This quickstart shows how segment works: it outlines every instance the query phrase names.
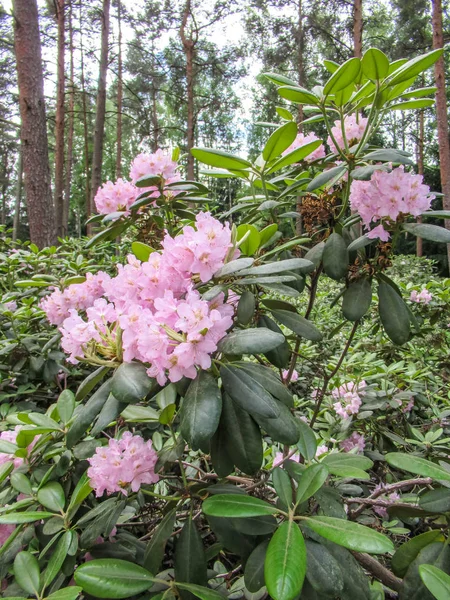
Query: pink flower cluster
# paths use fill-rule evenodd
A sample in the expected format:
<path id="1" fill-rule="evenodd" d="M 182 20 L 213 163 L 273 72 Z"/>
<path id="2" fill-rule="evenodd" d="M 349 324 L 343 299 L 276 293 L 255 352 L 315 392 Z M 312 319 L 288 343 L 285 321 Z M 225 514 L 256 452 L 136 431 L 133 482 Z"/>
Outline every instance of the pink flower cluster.
<path id="1" fill-rule="evenodd" d="M 432 298 L 432 294 L 425 288 L 418 292 L 415 290 L 412 291 L 410 297 L 410 301 L 417 303 L 428 304 L 431 302 Z"/>
<path id="2" fill-rule="evenodd" d="M 118 266 L 118 276 L 111 278 L 103 277 L 97 291 L 80 304 L 78 292 L 72 293 L 71 286 L 62 293 L 55 291 L 42 305 L 52 323 L 62 324 L 62 347 L 70 356 L 68 360 L 75 364 L 89 352 L 92 345 L 100 355 L 115 359 L 115 341 L 120 327 L 124 362 L 137 360 L 150 365 L 147 373 L 163 386 L 168 377 L 174 383 L 183 377 L 196 378 L 196 366 L 206 370 L 211 364 L 211 353 L 217 349 L 217 344 L 231 326 L 234 312 L 233 306 L 224 302 L 224 295 L 220 294 L 211 302 L 203 300 L 193 284 L 198 281 L 207 282 L 227 261 L 239 255 L 233 248 L 229 224 L 223 225 L 208 213 L 199 213 L 196 218 L 196 228 L 185 226 L 182 234 L 174 238 L 165 235 L 162 253 L 152 252 L 148 261 L 142 263 L 132 256 L 128 256 L 128 264 Z"/>
<path id="3" fill-rule="evenodd" d="M 128 485 L 134 493 L 139 490 L 142 484 L 154 484 L 159 480 L 159 476 L 154 471 L 157 460 L 157 454 L 152 447 L 152 441 L 145 442 L 142 437 L 133 435 L 129 432 L 125 432 L 120 440 L 110 439 L 108 445 L 104 447 L 98 447 L 94 456 L 88 459 L 90 466 L 87 472 L 92 487 L 95 491 L 97 497 L 102 496 L 105 491 L 110 494 L 118 491 L 128 496 Z"/>
<path id="4" fill-rule="evenodd" d="M 291 376 L 290 383 L 294 383 L 294 382 L 298 381 L 299 377 L 299 373 L 294 369 Z M 284 382 L 286 380 L 289 373 L 289 369 L 286 369 L 282 370 L 282 378 Z"/>
<path id="5" fill-rule="evenodd" d="M 341 442 L 340 445 L 341 449 L 345 452 L 349 452 L 356 448 L 358 453 L 363 453 L 365 446 L 365 440 L 364 435 L 356 432 L 352 432 L 351 436 Z"/>
<path id="6" fill-rule="evenodd" d="M 345 137 L 349 146 L 350 147 L 360 141 L 362 138 L 368 122 L 367 118 L 360 117 L 357 119 L 355 115 L 349 115 L 344 118 L 344 123 Z M 345 149 L 345 144 L 343 134 L 341 121 L 335 121 L 334 126 L 331 131 L 338 145 L 341 149 Z M 339 152 L 331 137 L 329 135 L 327 142 L 333 152 Z"/>
<path id="7" fill-rule="evenodd" d="M 276 452 L 275 457 L 273 461 L 273 467 L 281 466 L 283 469 L 283 463 L 288 458 L 284 456 L 282 452 Z M 316 451 L 315 458 L 319 458 L 329 451 L 329 448 L 324 444 L 318 446 Z M 300 462 L 301 458 L 300 454 L 294 454 L 289 456 L 289 460 L 296 462 Z"/>
<path id="8" fill-rule="evenodd" d="M 314 133 L 310 133 L 306 135 L 299 133 L 293 143 L 283 152 L 283 156 L 284 155 L 295 150 L 300 147 L 320 139 Z M 324 146 L 322 143 L 321 145 L 303 160 L 308 163 L 326 157 Z"/>
<path id="9" fill-rule="evenodd" d="M 388 501 L 393 504 L 398 500 L 400 500 L 401 496 L 398 492 L 393 492 L 389 494 L 383 494 L 378 496 L 378 499 Z M 386 508 L 382 506 L 374 506 L 373 508 L 374 512 L 384 519 L 388 517 L 388 513 Z M 374 488 L 373 492 L 378 492 L 382 490 L 384 486 L 380 483 Z"/>
<path id="10" fill-rule="evenodd" d="M 351 183 L 350 200 L 352 210 L 358 212 L 364 224 L 369 229 L 371 222 L 388 219 L 394 223 L 401 214 L 410 214 L 417 217 L 430 208 L 434 195 L 430 194 L 430 188 L 423 183 L 423 176 L 404 171 L 403 165 L 389 171 L 378 170 L 373 173 L 369 181 L 362 181 L 356 180 Z M 367 235 L 371 238 L 378 237 L 384 241 L 389 240 L 389 234 L 381 223 Z"/>
<path id="11" fill-rule="evenodd" d="M 120 178 L 114 183 L 108 180 L 98 191 L 94 200 L 98 213 L 104 215 L 119 211 L 127 211 L 134 202 L 140 191 L 134 184 Z"/>
<path id="12" fill-rule="evenodd" d="M 361 381 L 358 385 L 353 382 L 349 382 L 339 387 L 332 390 L 332 397 L 337 401 L 332 405 L 337 415 L 343 419 L 345 419 L 353 415 L 357 414 L 362 403 L 361 396 L 366 385 L 365 381 Z"/>
<path id="13" fill-rule="evenodd" d="M 15 469 L 16 469 L 23 465 L 26 459 L 19 457 L 14 456 L 14 454 L 10 454 L 5 452 L 0 452 L 0 466 L 8 462 L 12 461 Z M 16 444 L 16 440 L 18 434 L 23 426 L 17 425 L 14 430 L 10 430 L 4 431 L 0 434 L 0 440 L 14 444 Z M 36 436 L 27 448 L 28 455 L 36 444 L 40 436 Z"/>

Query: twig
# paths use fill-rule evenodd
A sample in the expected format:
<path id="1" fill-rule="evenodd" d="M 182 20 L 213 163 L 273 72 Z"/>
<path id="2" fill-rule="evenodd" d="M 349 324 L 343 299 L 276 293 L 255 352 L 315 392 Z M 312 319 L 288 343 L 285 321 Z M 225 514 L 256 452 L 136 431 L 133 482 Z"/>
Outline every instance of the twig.
<path id="1" fill-rule="evenodd" d="M 382 565 L 374 558 L 365 553 L 353 552 L 352 553 L 356 560 L 366 569 L 371 573 L 382 583 L 389 588 L 395 591 L 400 591 L 402 583 L 402 580 L 398 578 L 390 571 Z"/>
<path id="2" fill-rule="evenodd" d="M 414 486 L 419 485 L 429 485 L 433 482 L 432 478 L 420 478 L 414 479 L 406 480 L 386 485 L 379 489 L 375 491 L 367 498 L 364 500 L 373 500 L 377 498 L 382 495 L 390 493 L 396 490 L 403 489 Z M 361 506 L 351 513 L 351 518 L 356 518 L 364 509 L 364 503 L 361 503 Z M 354 499 L 358 502 L 363 499 Z"/>

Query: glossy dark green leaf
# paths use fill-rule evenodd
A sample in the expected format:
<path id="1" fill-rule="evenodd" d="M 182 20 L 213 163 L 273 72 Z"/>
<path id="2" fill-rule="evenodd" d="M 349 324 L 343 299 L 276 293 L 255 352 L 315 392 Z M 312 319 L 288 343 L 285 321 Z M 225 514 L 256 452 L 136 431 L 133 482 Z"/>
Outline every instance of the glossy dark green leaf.
<path id="1" fill-rule="evenodd" d="M 350 252 L 353 252 L 361 249 L 375 242 L 377 240 L 368 238 L 367 235 L 364 235 L 359 237 L 349 244 L 348 248 L 346 249 Z"/>
<path id="2" fill-rule="evenodd" d="M 197 377 L 192 381 L 184 398 L 180 414 L 180 431 L 184 439 L 195 449 L 202 447 L 209 442 L 217 429 L 222 411 L 222 398 L 217 379 L 213 375 L 206 371 L 199 371 Z"/>
<path id="3" fill-rule="evenodd" d="M 318 516 L 312 517 L 305 517 L 304 522 L 308 527 L 323 537 L 337 544 L 354 551 L 365 552 L 372 554 L 380 554 L 389 553 L 394 551 L 394 547 L 389 538 L 368 527 L 342 519 L 330 517 Z"/>
<path id="4" fill-rule="evenodd" d="M 386 55 L 380 50 L 376 48 L 369 48 L 364 54 L 361 63 L 362 71 L 367 78 L 373 80 L 380 80 L 385 78 L 389 72 L 389 61 Z"/>
<path id="5" fill-rule="evenodd" d="M 45 587 L 51 584 L 51 583 L 60 572 L 62 565 L 68 554 L 72 541 L 73 536 L 77 534 L 71 531 L 65 531 L 60 538 L 56 546 L 52 551 L 50 557 L 47 567 L 43 575 L 43 582 Z"/>
<path id="6" fill-rule="evenodd" d="M 342 166 L 340 165 L 324 171 L 318 175 L 309 183 L 307 187 L 307 191 L 311 192 L 316 190 L 320 188 L 326 184 L 331 185 L 335 183 L 342 178 L 347 171 L 348 170 L 347 166 Z"/>
<path id="7" fill-rule="evenodd" d="M 322 335 L 312 322 L 297 314 L 290 311 L 280 310 L 273 310 L 272 314 L 276 320 L 300 336 L 311 341 L 315 341 L 317 342 L 322 340 Z"/>
<path id="8" fill-rule="evenodd" d="M 450 561 L 450 549 L 443 543 L 435 542 L 424 547 L 410 565 L 403 580 L 399 595 L 399 600 L 434 600 L 434 596 L 428 591 L 421 578 L 419 569 L 423 565 L 432 565 L 435 567 L 448 572 Z"/>
<path id="9" fill-rule="evenodd" d="M 163 519 L 156 529 L 151 539 L 148 543 L 145 552 L 143 566 L 151 572 L 154 573 L 158 573 L 160 569 L 164 556 L 165 547 L 168 540 L 172 535 L 175 522 L 176 510 L 174 509 L 165 515 Z"/>
<path id="10" fill-rule="evenodd" d="M 293 396 L 285 384 L 281 380 L 274 370 L 261 364 L 248 361 L 242 361 L 234 363 L 255 379 L 273 396 L 290 408 L 293 407 Z"/>
<path id="11" fill-rule="evenodd" d="M 280 405 L 276 401 L 264 388 L 261 384 L 244 370 L 230 364 L 231 365 L 223 365 L 220 370 L 223 386 L 226 392 L 239 407 L 251 414 L 257 415 L 268 418 L 274 418 L 279 416 L 280 412 Z"/>
<path id="12" fill-rule="evenodd" d="M 21 551 L 16 556 L 14 560 L 14 574 L 17 584 L 25 591 L 34 596 L 38 597 L 40 589 L 41 581 L 40 571 L 38 561 L 34 555 L 27 551 Z"/>
<path id="13" fill-rule="evenodd" d="M 430 477 L 436 480 L 450 481 L 450 472 L 430 461 L 420 457 L 409 454 L 397 452 L 387 453 L 385 458 L 389 465 L 404 471 L 425 477 Z"/>
<path id="14" fill-rule="evenodd" d="M 145 366 L 139 363 L 131 362 L 133 363 L 122 363 L 116 371 L 112 379 L 111 393 L 121 402 L 128 403 L 137 403 L 146 397 L 156 386 L 156 381 L 148 376 L 146 372 L 147 370 Z"/>
<path id="15" fill-rule="evenodd" d="M 235 518 L 233 519 L 233 523 L 238 531 L 248 536 L 254 536 L 259 537 L 263 535 L 271 534 L 277 527 L 277 519 L 272 515 L 266 515 L 257 517 Z"/>
<path id="16" fill-rule="evenodd" d="M 248 325 L 252 319 L 254 315 L 256 303 L 254 294 L 249 291 L 244 291 L 240 296 L 236 312 L 237 320 L 241 325 Z"/>
<path id="17" fill-rule="evenodd" d="M 350 284 L 344 294 L 342 308 L 343 314 L 346 319 L 353 322 L 359 320 L 366 314 L 370 307 L 372 299 L 372 288 L 368 279 L 361 279 Z"/>
<path id="18" fill-rule="evenodd" d="M 121 403 L 117 399 L 113 394 L 109 394 L 108 398 L 101 410 L 91 431 L 91 436 L 96 436 L 104 429 L 116 419 L 126 407 L 127 405 Z"/>
<path id="19" fill-rule="evenodd" d="M 300 258 L 292 258 L 283 260 L 271 262 L 249 268 L 241 272 L 240 275 L 267 275 L 279 273 L 284 273 L 288 271 L 292 271 L 301 270 L 306 273 L 314 270 L 314 266 L 312 262 L 308 260 Z"/>
<path id="20" fill-rule="evenodd" d="M 304 539 L 298 525 L 293 521 L 286 521 L 280 526 L 271 539 L 267 551 L 264 566 L 264 572 L 267 589 L 271 597 L 275 600 L 293 600 L 298 597 L 301 591 L 306 572 L 306 548 Z"/>
<path id="21" fill-rule="evenodd" d="M 344 587 L 341 596 L 344 599 L 348 598 L 354 600 L 373 600 L 369 588 L 369 580 L 360 565 L 349 551 L 344 548 L 325 540 L 321 540 L 321 545 L 325 546 L 328 551 L 339 564 L 344 581 Z"/>
<path id="22" fill-rule="evenodd" d="M 426 587 L 433 595 L 438 600 L 447 600 L 450 596 L 450 575 L 449 575 L 440 569 L 432 565 L 425 565 L 419 565 L 419 573 L 422 580 Z"/>
<path id="23" fill-rule="evenodd" d="M 267 174 L 271 174 L 276 172 L 287 166 L 300 162 L 308 156 L 322 144 L 321 140 L 315 140 L 317 141 L 310 142 L 286 154 L 275 162 L 270 168 L 267 172 Z"/>
<path id="24" fill-rule="evenodd" d="M 223 278 L 240 271 L 249 267 L 254 263 L 254 259 L 249 257 L 245 257 L 236 259 L 227 263 L 218 271 L 214 274 L 214 278 L 217 279 Z"/>
<path id="25" fill-rule="evenodd" d="M 77 586 L 72 586 L 60 589 L 46 597 L 46 600 L 76 600 L 79 596 L 82 591 L 82 588 Z"/>
<path id="26" fill-rule="evenodd" d="M 109 379 L 99 388 L 82 408 L 76 412 L 76 416 L 66 435 L 66 443 L 68 448 L 72 448 L 77 443 L 92 424 L 95 418 L 100 412 L 103 406 L 107 400 L 111 391 L 112 383 L 112 379 Z"/>
<path id="27" fill-rule="evenodd" d="M 248 591 L 254 593 L 258 592 L 265 584 L 264 573 L 264 569 L 265 559 L 269 542 L 267 539 L 257 546 L 250 555 L 246 563 L 244 573 L 244 579 L 245 585 Z"/>
<path id="28" fill-rule="evenodd" d="M 55 512 L 60 512 L 64 510 L 65 500 L 64 490 L 61 484 L 55 481 L 50 481 L 38 490 L 37 495 L 38 501 L 46 508 Z"/>
<path id="29" fill-rule="evenodd" d="M 361 60 L 355 57 L 348 60 L 339 67 L 331 76 L 326 83 L 323 90 L 324 95 L 334 94 L 350 85 L 350 84 L 355 82 L 359 74 L 361 67 Z"/>
<path id="30" fill-rule="evenodd" d="M 390 162 L 398 164 L 414 165 L 413 161 L 405 155 L 394 149 L 388 148 L 380 150 L 376 150 L 364 155 L 364 160 L 368 160 L 378 162 Z"/>
<path id="31" fill-rule="evenodd" d="M 54 513 L 41 511 L 28 511 L 24 512 L 11 513 L 0 515 L 0 524 L 17 524 L 32 523 L 39 520 L 54 517 Z"/>
<path id="32" fill-rule="evenodd" d="M 442 227 L 434 225 L 429 224 L 417 223 L 405 223 L 402 225 L 402 229 L 418 237 L 428 240 L 440 243 L 444 243 L 446 244 L 450 243 L 450 231 Z"/>
<path id="33" fill-rule="evenodd" d="M 291 480 L 288 474 L 285 470 L 280 467 L 275 467 L 272 473 L 272 479 L 273 485 L 283 508 L 286 512 L 292 506 L 293 500 L 293 493 Z"/>
<path id="34" fill-rule="evenodd" d="M 197 585 L 192 583 L 185 583 L 177 582 L 176 587 L 180 590 L 187 592 L 191 595 L 195 596 L 201 600 L 223 600 L 223 596 L 217 592 L 204 586 Z"/>
<path id="35" fill-rule="evenodd" d="M 204 501 L 202 507 L 204 513 L 209 516 L 218 517 L 227 517 L 231 518 L 242 517 L 252 517 L 276 514 L 280 511 L 274 506 L 264 501 L 254 497 L 235 494 L 227 494 L 213 496 Z"/>
<path id="36" fill-rule="evenodd" d="M 285 339 L 283 343 L 278 346 L 273 350 L 265 352 L 264 355 L 270 363 L 277 367 L 282 369 L 288 366 L 291 354 L 291 350 L 289 344 Z M 281 328 L 271 319 L 266 315 L 261 315 L 258 320 L 258 328 L 266 328 L 283 335 Z"/>
<path id="37" fill-rule="evenodd" d="M 347 247 L 343 237 L 339 234 L 334 232 L 330 235 L 325 244 L 322 259 L 325 272 L 328 276 L 337 281 L 345 277 L 348 271 L 349 255 Z"/>
<path id="38" fill-rule="evenodd" d="M 128 598 L 141 593 L 150 588 L 154 582 L 152 575 L 144 568 L 131 562 L 118 559 L 99 559 L 87 562 L 78 567 L 74 574 L 75 582 L 87 593 L 97 598 L 114 599 Z"/>
<path id="39" fill-rule="evenodd" d="M 322 464 L 316 464 L 308 467 L 303 473 L 299 481 L 296 496 L 296 503 L 300 504 L 315 494 L 324 484 L 329 474 L 327 467 Z"/>
<path id="40" fill-rule="evenodd" d="M 437 489 L 431 490 L 427 492 L 420 496 L 419 501 L 419 506 L 427 512 L 442 513 L 446 513 L 450 512 L 450 490 L 446 488 Z"/>
<path id="41" fill-rule="evenodd" d="M 206 586 L 207 582 L 207 566 L 204 548 L 201 536 L 194 521 L 189 517 L 185 522 L 178 540 L 176 544 L 174 561 L 175 579 L 181 582 Z M 191 594 L 185 592 L 181 594 L 184 599 L 191 598 Z"/>
<path id="42" fill-rule="evenodd" d="M 70 390 L 66 389 L 59 396 L 57 402 L 57 407 L 60 418 L 64 424 L 68 423 L 73 414 L 75 406 L 75 398 L 74 394 Z"/>
<path id="43" fill-rule="evenodd" d="M 109 367 L 100 367 L 89 375 L 80 385 L 76 393 L 75 398 L 75 402 L 81 402 L 92 390 L 103 378 L 110 369 Z"/>
<path id="44" fill-rule="evenodd" d="M 307 567 L 306 577 L 311 585 L 318 594 L 322 594 L 326 597 L 333 597 L 342 593 L 344 586 L 344 579 L 341 568 L 338 562 L 324 545 L 318 543 L 311 540 L 306 540 L 307 560 L 308 569 Z"/>
<path id="45" fill-rule="evenodd" d="M 408 341 L 410 334 L 410 319 L 408 310 L 402 298 L 396 292 L 393 287 L 381 280 L 378 287 L 379 307 L 379 313 L 382 324 L 388 337 L 396 344 L 401 345 Z"/>
<path id="46" fill-rule="evenodd" d="M 154 174 L 149 174 L 141 177 L 136 180 L 135 185 L 139 188 L 143 188 L 153 186 L 159 186 L 162 182 L 162 178 L 160 175 Z"/>
<path id="47" fill-rule="evenodd" d="M 218 345 L 218 349 L 225 354 L 235 355 L 244 354 L 252 354 L 263 353 L 275 349 L 285 341 L 284 335 L 263 328 L 248 329 L 233 331 L 220 341 Z"/>
<path id="48" fill-rule="evenodd" d="M 298 447 L 301 455 L 308 461 L 312 460 L 315 456 L 317 448 L 317 441 L 314 433 L 310 426 L 302 420 L 298 419 L 297 424 L 300 434 L 299 438 Z"/>
<path id="49" fill-rule="evenodd" d="M 279 407 L 280 413 L 278 417 L 274 418 L 265 418 L 255 414 L 254 418 L 262 428 L 273 440 L 289 446 L 295 445 L 299 441 L 300 433 L 298 426 L 298 420 L 294 417 L 289 409 L 286 405 L 282 404 Z"/>
<path id="50" fill-rule="evenodd" d="M 393 572 L 399 577 L 404 577 L 410 565 L 416 558 L 422 549 L 432 543 L 439 541 L 445 541 L 440 530 L 431 530 L 416 536 L 402 544 L 396 551 L 392 558 L 391 564 Z"/>
<path id="51" fill-rule="evenodd" d="M 248 161 L 239 157 L 224 151 L 217 150 L 209 148 L 201 148 L 192 148 L 191 153 L 196 159 L 205 164 L 216 167 L 233 170 L 241 170 L 251 167 L 251 163 Z"/>
<path id="52" fill-rule="evenodd" d="M 266 162 L 274 159 L 281 155 L 293 142 L 295 140 L 297 133 L 297 126 L 295 122 L 289 121 L 274 131 L 269 138 L 263 149 L 262 154 L 263 158 Z"/>

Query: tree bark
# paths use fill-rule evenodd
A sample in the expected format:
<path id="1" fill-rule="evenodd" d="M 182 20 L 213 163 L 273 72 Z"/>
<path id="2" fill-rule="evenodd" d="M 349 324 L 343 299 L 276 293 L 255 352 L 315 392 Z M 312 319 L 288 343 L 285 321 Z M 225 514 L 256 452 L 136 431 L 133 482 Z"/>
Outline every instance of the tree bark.
<path id="1" fill-rule="evenodd" d="M 68 124 L 67 149 L 66 162 L 64 199 L 63 228 L 67 236 L 68 229 L 70 205 L 73 156 L 74 129 L 75 117 L 75 97 L 74 74 L 74 57 L 73 36 L 72 13 L 72 2 L 69 0 L 68 26 L 69 32 L 69 56 L 70 70 L 69 75 L 70 85 L 69 89 Z"/>
<path id="2" fill-rule="evenodd" d="M 362 39 L 363 29 L 362 0 L 354 0 L 353 23 L 353 32 L 354 52 L 354 56 L 360 58 L 362 57 Z"/>
<path id="3" fill-rule="evenodd" d="M 85 179 L 85 204 L 86 218 L 89 218 L 91 211 L 90 172 L 89 138 L 87 115 L 87 96 L 85 86 L 84 61 L 83 35 L 82 26 L 82 4 L 80 1 L 79 8 L 79 19 L 80 41 L 80 69 L 82 105 L 83 122 L 84 144 Z M 87 224 L 87 234 L 91 234 L 91 226 Z M 79 228 L 79 235 L 81 235 L 81 231 Z M 77 222 L 79 223 L 80 219 L 78 218 Z"/>
<path id="4" fill-rule="evenodd" d="M 450 210 L 450 147 L 447 110 L 447 103 L 445 83 L 445 68 L 443 54 L 434 65 L 436 92 L 436 109 L 438 136 L 440 165 L 441 186 L 443 195 L 443 206 L 444 210 Z M 432 0 L 433 49 L 444 48 L 443 31 L 442 3 L 441 0 Z M 450 244 L 447 244 L 447 251 L 448 267 L 450 272 Z M 445 221 L 446 228 L 450 230 L 450 220 Z"/>
<path id="5" fill-rule="evenodd" d="M 14 242 L 17 241 L 20 224 L 20 217 L 21 199 L 22 193 L 23 171 L 23 157 L 22 146 L 19 140 L 19 149 L 17 169 L 17 179 L 16 186 L 15 205 L 13 223 L 13 233 L 12 238 Z"/>
<path id="6" fill-rule="evenodd" d="M 54 200 L 56 215 L 56 221 L 57 235 L 62 238 L 68 233 L 64 224 L 64 161 L 65 111 L 65 0 L 55 0 L 57 25 L 58 29 L 57 46 L 57 91 L 55 125 L 55 165 L 54 188 Z"/>
<path id="7" fill-rule="evenodd" d="M 122 175 L 122 116 L 123 94 L 123 82 L 122 45 L 121 14 L 121 0 L 118 0 L 117 6 L 118 32 L 118 78 L 117 101 L 117 129 L 116 133 L 117 141 L 116 164 L 116 178 L 120 178 Z"/>
<path id="8" fill-rule="evenodd" d="M 298 20 L 297 31 L 298 37 L 297 42 L 298 46 L 297 65 L 298 82 L 301 87 L 304 85 L 304 59 L 303 61 L 304 46 L 303 14 L 302 0 L 298 0 Z M 298 108 L 298 131 L 301 132 L 303 131 L 303 127 L 302 123 L 304 119 L 303 106 L 301 103 Z"/>
<path id="9" fill-rule="evenodd" d="M 55 243 L 56 239 L 55 215 L 52 197 L 46 124 L 43 73 L 37 4 L 36 0 L 13 0 L 14 24 L 14 39 L 18 77 L 19 99 L 21 122 L 21 138 L 23 153 L 23 168 L 25 176 L 25 188 L 31 241 L 41 248 Z"/>
<path id="10" fill-rule="evenodd" d="M 91 190 L 89 211 L 87 215 L 88 219 L 92 212 L 94 204 L 94 199 L 98 189 L 101 185 L 104 136 L 105 115 L 106 111 L 106 83 L 108 64 L 109 18 L 110 20 L 110 0 L 103 0 L 102 28 L 101 41 L 101 52 L 99 70 L 99 75 L 97 93 L 96 114 L 94 134 L 93 153 L 91 181 Z"/>
<path id="11" fill-rule="evenodd" d="M 180 35 L 186 59 L 187 106 L 187 176 L 188 180 L 195 180 L 194 162 L 194 158 L 191 153 L 191 149 L 194 147 L 195 133 L 195 115 L 194 92 L 195 74 L 194 69 L 195 46 L 198 39 L 198 35 L 197 31 L 191 31 L 188 36 L 186 30 L 189 17 L 192 16 L 191 5 L 191 0 L 186 0 L 185 8 L 183 14 L 182 23 L 180 29 Z"/>
<path id="12" fill-rule="evenodd" d="M 417 154 L 418 174 L 423 175 L 424 173 L 424 111 L 420 109 L 418 117 L 419 121 L 417 147 Z M 417 257 L 423 257 L 423 241 L 421 237 L 417 237 L 416 242 L 416 253 Z M 419 216 L 417 219 L 418 224 L 422 222 L 422 217 Z"/>

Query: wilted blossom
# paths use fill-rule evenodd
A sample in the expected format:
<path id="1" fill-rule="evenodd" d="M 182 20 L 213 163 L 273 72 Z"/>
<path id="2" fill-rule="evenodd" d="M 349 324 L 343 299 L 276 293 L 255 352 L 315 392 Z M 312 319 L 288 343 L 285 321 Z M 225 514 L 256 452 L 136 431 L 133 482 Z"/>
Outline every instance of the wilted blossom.
<path id="1" fill-rule="evenodd" d="M 299 375 L 297 371 L 294 369 L 292 373 L 290 381 L 291 383 L 295 382 L 299 379 Z M 284 381 L 287 379 L 289 372 L 289 370 L 288 369 L 284 369 L 283 371 L 282 369 L 282 377 Z"/>
<path id="2" fill-rule="evenodd" d="M 425 288 L 418 292 L 415 290 L 412 291 L 410 297 L 410 301 L 418 303 L 426 304 L 426 305 L 430 303 L 432 299 L 432 294 Z"/>
<path id="3" fill-rule="evenodd" d="M 104 215 L 119 211 L 123 211 L 127 212 L 130 207 L 134 202 L 140 192 L 138 188 L 131 183 L 120 178 L 114 183 L 110 181 L 103 184 L 98 190 L 94 200 L 98 213 Z"/>
<path id="4" fill-rule="evenodd" d="M 105 492 L 109 493 L 120 492 L 127 496 L 130 487 L 133 492 L 138 492 L 142 484 L 154 484 L 159 480 L 159 476 L 155 473 L 154 469 L 158 458 L 150 440 L 146 442 L 139 436 L 126 431 L 120 440 L 110 439 L 107 446 L 97 448 L 94 456 L 88 459 L 90 466 L 87 472 L 91 486 L 95 491 L 98 498 Z"/>
<path id="5" fill-rule="evenodd" d="M 350 202 L 352 210 L 358 212 L 365 226 L 369 229 L 371 223 L 386 219 L 394 223 L 400 215 L 412 215 L 417 217 L 430 208 L 432 199 L 436 196 L 430 194 L 430 187 L 423 183 L 423 176 L 404 171 L 403 165 L 389 171 L 378 170 L 373 173 L 369 181 L 355 180 L 351 183 Z M 384 241 L 389 240 L 389 234 L 381 223 L 367 235 L 371 238 L 378 237 Z"/>
<path id="6" fill-rule="evenodd" d="M 357 414 L 362 403 L 360 395 L 366 386 L 365 381 L 362 381 L 358 384 L 353 382 L 349 382 L 340 386 L 332 390 L 332 396 L 336 401 L 333 405 L 333 407 L 338 416 L 344 419 L 348 418 L 349 416 Z"/>
<path id="7" fill-rule="evenodd" d="M 12 461 L 15 469 L 19 467 L 24 463 L 25 459 L 21 457 L 15 457 L 14 454 L 10 454 L 5 452 L 0 452 L 0 466 L 8 462 Z M 18 434 L 22 428 L 19 424 L 14 430 L 10 430 L 4 431 L 0 434 L 0 440 L 15 444 Z M 29 454 L 37 442 L 40 436 L 36 436 L 27 448 L 28 455 Z"/>
<path id="8" fill-rule="evenodd" d="M 397 492 L 393 492 L 389 494 L 384 494 L 377 497 L 381 500 L 387 500 L 393 504 L 402 497 Z M 373 506 L 374 512 L 384 519 L 388 517 L 388 513 L 386 508 L 382 506 Z M 383 489 L 383 484 L 379 483 L 372 491 L 377 492 Z"/>
<path id="9" fill-rule="evenodd" d="M 314 133 L 310 133 L 306 135 L 299 133 L 294 141 L 283 153 L 284 155 L 293 151 L 300 147 L 315 141 L 319 141 L 319 138 Z M 305 162 L 312 162 L 319 159 L 323 158 L 326 156 L 324 147 L 322 143 L 319 147 L 310 154 L 304 158 Z"/>
<path id="10" fill-rule="evenodd" d="M 12 533 L 14 531 L 16 527 L 15 525 L 1 524 L 0 527 L 0 549 Z"/>
<path id="11" fill-rule="evenodd" d="M 351 436 L 341 442 L 340 445 L 341 449 L 345 452 L 349 452 L 356 448 L 358 453 L 363 453 L 365 446 L 365 440 L 364 435 L 356 432 L 352 432 Z"/>
<path id="12" fill-rule="evenodd" d="M 349 115 L 344 118 L 344 126 L 346 139 L 349 146 L 350 147 L 360 141 L 363 136 L 365 130 L 368 122 L 367 118 L 360 117 L 358 118 L 354 115 Z M 341 149 L 345 148 L 344 138 L 343 137 L 341 121 L 335 121 L 334 126 L 331 130 L 337 143 Z M 327 142 L 333 152 L 337 152 L 338 151 L 330 135 L 327 140 Z"/>
<path id="13" fill-rule="evenodd" d="M 136 360 L 149 364 L 148 373 L 163 386 L 168 377 L 173 383 L 184 377 L 195 378 L 197 366 L 206 370 L 211 364 L 211 355 L 217 348 L 218 342 L 232 325 L 234 307 L 225 301 L 225 294 L 220 294 L 210 302 L 203 300 L 194 286 L 198 281 L 207 282 L 227 261 L 237 257 L 239 252 L 233 249 L 229 224 L 223 225 L 208 213 L 199 213 L 196 218 L 196 228 L 185 226 L 182 234 L 174 238 L 166 234 L 161 253 L 153 252 L 147 261 L 142 263 L 130 254 L 127 265 L 119 265 L 117 277 L 103 279 L 96 293 L 84 294 L 81 302 L 79 288 L 72 291 L 73 285 L 63 292 L 55 291 L 41 305 L 52 322 L 62 324 L 62 347 L 70 355 L 69 362 L 76 363 L 81 358 L 97 353 L 109 360 L 116 358 L 117 331 L 120 326 L 124 362 Z"/>

